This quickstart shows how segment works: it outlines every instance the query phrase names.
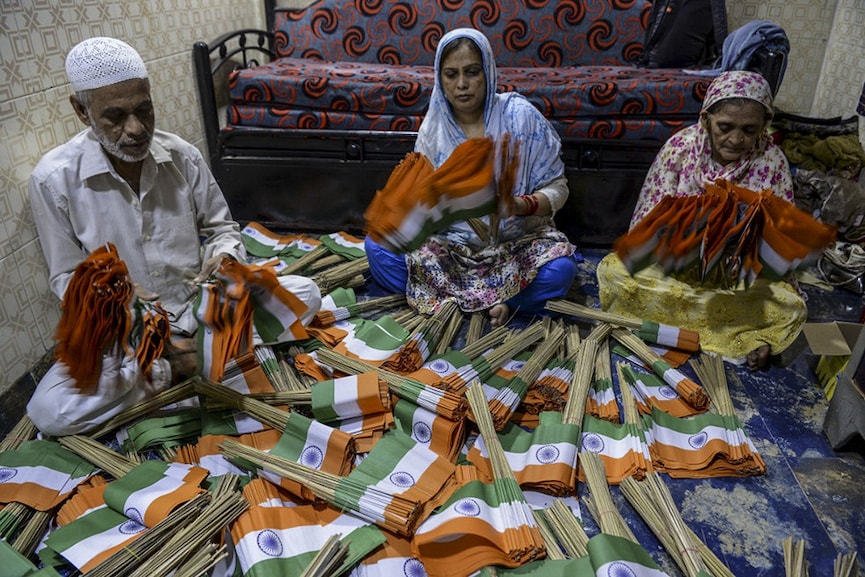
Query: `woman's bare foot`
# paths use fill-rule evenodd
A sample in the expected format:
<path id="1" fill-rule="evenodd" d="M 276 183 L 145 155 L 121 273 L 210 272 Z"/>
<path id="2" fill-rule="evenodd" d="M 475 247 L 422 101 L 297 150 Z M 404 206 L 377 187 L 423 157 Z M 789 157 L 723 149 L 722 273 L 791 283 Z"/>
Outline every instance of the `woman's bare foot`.
<path id="1" fill-rule="evenodd" d="M 762 370 L 766 369 L 768 366 L 770 358 L 770 347 L 768 344 L 764 344 L 749 353 L 746 359 L 747 366 L 751 371 Z"/>
<path id="2" fill-rule="evenodd" d="M 509 307 L 503 303 L 498 303 L 489 309 L 490 324 L 492 328 L 503 326 L 507 323 L 509 314 Z"/>

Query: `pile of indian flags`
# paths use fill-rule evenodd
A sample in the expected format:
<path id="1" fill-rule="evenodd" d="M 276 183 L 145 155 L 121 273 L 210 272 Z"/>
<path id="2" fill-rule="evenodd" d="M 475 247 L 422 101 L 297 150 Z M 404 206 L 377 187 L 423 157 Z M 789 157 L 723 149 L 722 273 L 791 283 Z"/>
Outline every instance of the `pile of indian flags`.
<path id="1" fill-rule="evenodd" d="M 280 261 L 224 273 L 223 279 L 253 283 L 253 271 L 267 270 L 270 287 L 284 269 L 300 274 L 327 275 L 337 267 L 346 271 L 327 277 L 341 286 L 326 293 L 323 307 L 302 338 L 288 343 L 246 346 L 227 362 L 122 413 L 86 435 L 40 440 L 26 417 L 0 446 L 0 558 L 14 577 L 79 572 L 88 575 L 362 576 L 508 574 L 665 574 L 628 530 L 609 496 L 609 485 L 618 485 L 687 575 L 726 575 L 724 567 L 685 525 L 660 477 L 750 476 L 764 473 L 766 467 L 733 411 L 721 358 L 699 351 L 699 336 L 689 330 L 618 318 L 564 300 L 548 304 L 558 315 L 519 327 L 474 331 L 463 340 L 465 324 L 478 325 L 448 301 L 429 317 L 412 312 L 400 298 L 362 300 L 354 293 L 354 263 L 363 262 L 362 242 L 343 234 L 320 237 L 281 237 L 253 223 L 244 232 L 248 246 L 260 258 Z M 583 527 L 580 503 L 593 515 L 600 532 L 590 537 Z"/>

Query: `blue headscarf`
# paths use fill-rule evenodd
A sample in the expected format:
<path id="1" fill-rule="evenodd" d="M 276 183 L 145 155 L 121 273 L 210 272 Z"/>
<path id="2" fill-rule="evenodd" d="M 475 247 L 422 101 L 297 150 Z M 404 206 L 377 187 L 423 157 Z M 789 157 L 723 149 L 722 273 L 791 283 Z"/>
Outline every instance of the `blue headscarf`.
<path id="1" fill-rule="evenodd" d="M 443 49 L 452 42 L 460 38 L 469 38 L 479 47 L 486 79 L 486 95 L 484 113 L 485 134 L 496 140 L 505 133 L 510 133 L 511 139 L 520 141 L 520 160 L 514 195 L 528 194 L 564 174 L 564 165 L 560 157 L 561 143 L 557 132 L 538 110 L 523 96 L 513 92 L 496 94 L 497 71 L 492 48 L 486 36 L 478 30 L 467 28 L 459 28 L 447 33 L 438 44 L 435 59 L 435 80 L 428 111 L 419 130 L 415 150 L 426 156 L 436 169 L 448 158 L 455 147 L 466 140 L 466 136 L 455 120 L 441 84 L 441 62 Z"/>

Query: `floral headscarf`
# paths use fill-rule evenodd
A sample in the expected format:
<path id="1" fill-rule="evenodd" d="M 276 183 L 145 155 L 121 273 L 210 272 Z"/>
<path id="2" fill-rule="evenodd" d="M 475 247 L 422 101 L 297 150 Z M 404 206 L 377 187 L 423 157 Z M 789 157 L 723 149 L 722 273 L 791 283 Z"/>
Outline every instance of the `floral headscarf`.
<path id="1" fill-rule="evenodd" d="M 713 160 L 710 134 L 701 121 L 672 136 L 658 153 L 646 177 L 631 220 L 631 228 L 650 212 L 664 196 L 671 195 L 679 196 L 701 194 L 707 182 L 724 179 L 756 191 L 770 189 L 789 201 L 793 201 L 792 180 L 788 162 L 781 149 L 774 144 L 765 132 L 758 139 L 753 149 L 736 161 L 723 166 Z M 755 101 L 764 106 L 767 112 L 767 118 L 771 118 L 773 109 L 770 85 L 760 74 L 746 71 L 728 71 L 720 74 L 709 86 L 701 111 L 706 111 L 717 103 L 730 98 L 743 98 Z"/>

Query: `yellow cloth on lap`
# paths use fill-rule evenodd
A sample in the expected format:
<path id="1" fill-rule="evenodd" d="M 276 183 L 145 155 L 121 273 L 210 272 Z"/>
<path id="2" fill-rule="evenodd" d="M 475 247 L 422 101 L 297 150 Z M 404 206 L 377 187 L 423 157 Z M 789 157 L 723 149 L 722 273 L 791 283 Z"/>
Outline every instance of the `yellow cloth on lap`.
<path id="1" fill-rule="evenodd" d="M 725 289 L 707 288 L 689 284 L 665 275 L 659 266 L 652 265 L 631 276 L 615 253 L 610 253 L 598 265 L 597 274 L 601 307 L 608 312 L 642 320 L 647 320 L 699 331 L 702 348 L 732 359 L 742 358 L 763 344 L 768 344 L 773 354 L 779 353 L 792 344 L 807 318 L 807 309 L 804 301 L 788 282 L 772 282 L 759 278 L 748 288 Z"/>

